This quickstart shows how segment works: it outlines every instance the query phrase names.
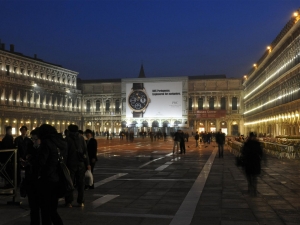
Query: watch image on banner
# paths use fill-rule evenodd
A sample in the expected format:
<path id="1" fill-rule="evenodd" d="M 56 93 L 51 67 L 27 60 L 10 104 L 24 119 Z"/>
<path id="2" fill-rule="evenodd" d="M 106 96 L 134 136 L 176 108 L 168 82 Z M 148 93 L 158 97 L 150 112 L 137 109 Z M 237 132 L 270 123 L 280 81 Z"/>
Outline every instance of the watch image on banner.
<path id="1" fill-rule="evenodd" d="M 150 82 L 140 83 L 126 83 L 126 117 L 131 118 L 144 118 L 167 117 L 182 117 L 182 82 Z"/>

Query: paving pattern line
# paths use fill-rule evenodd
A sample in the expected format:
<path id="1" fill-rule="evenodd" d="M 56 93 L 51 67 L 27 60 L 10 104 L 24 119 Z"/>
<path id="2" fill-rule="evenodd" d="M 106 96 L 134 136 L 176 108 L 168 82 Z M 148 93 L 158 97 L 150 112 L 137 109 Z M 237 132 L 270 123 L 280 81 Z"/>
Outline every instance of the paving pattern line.
<path id="1" fill-rule="evenodd" d="M 140 166 L 139 168 L 142 168 L 146 166 L 151 163 L 164 158 L 166 157 L 161 157 L 156 159 L 155 159 L 148 162 Z"/>
<path id="2" fill-rule="evenodd" d="M 94 186 L 95 188 L 100 186 L 106 183 L 119 178 L 120 177 L 127 175 L 129 173 L 119 173 L 117 174 L 102 180 L 95 183 L 94 182 Z"/>
<path id="3" fill-rule="evenodd" d="M 187 225 L 191 223 L 196 207 L 201 195 L 207 179 L 209 175 L 213 162 L 217 153 L 218 152 L 215 148 L 207 161 L 204 166 L 187 195 L 179 208 L 170 224 L 171 225 Z"/>
<path id="4" fill-rule="evenodd" d="M 155 169 L 155 171 L 161 171 L 168 167 L 168 166 L 172 164 L 172 162 L 168 162 L 166 163 L 163 165 L 162 165 Z"/>
<path id="5" fill-rule="evenodd" d="M 122 217 L 133 217 L 150 218 L 156 218 L 171 219 L 174 217 L 170 215 L 164 215 L 148 214 L 139 214 L 123 213 L 118 213 L 102 212 L 87 212 L 87 214 L 95 215 L 100 216 L 105 216 Z"/>
<path id="6" fill-rule="evenodd" d="M 105 195 L 101 197 L 92 202 L 91 201 L 91 205 L 93 208 L 94 209 L 106 203 L 119 196 L 120 195 Z"/>

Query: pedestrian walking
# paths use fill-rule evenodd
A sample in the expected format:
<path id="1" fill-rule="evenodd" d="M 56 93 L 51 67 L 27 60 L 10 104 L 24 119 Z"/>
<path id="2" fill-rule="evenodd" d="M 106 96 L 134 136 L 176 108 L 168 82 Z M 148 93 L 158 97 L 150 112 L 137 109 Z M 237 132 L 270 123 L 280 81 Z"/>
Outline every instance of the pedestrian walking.
<path id="1" fill-rule="evenodd" d="M 92 135 L 92 131 L 90 129 L 86 129 L 85 133 L 86 135 L 87 140 L 86 141 L 88 154 L 91 167 L 91 173 L 93 174 L 94 169 L 95 165 L 98 160 L 97 155 L 97 141 Z M 87 188 L 94 189 L 94 183 L 92 186 L 91 186 Z"/>
<path id="2" fill-rule="evenodd" d="M 194 138 L 195 138 L 196 146 L 197 147 L 199 147 L 199 136 L 198 131 L 197 131 Z"/>
<path id="3" fill-rule="evenodd" d="M 223 158 L 224 147 L 225 141 L 225 135 L 226 134 L 222 133 L 221 128 L 218 133 L 216 135 L 216 141 L 218 145 L 219 157 L 220 158 L 222 157 Z"/>
<path id="4" fill-rule="evenodd" d="M 185 154 L 186 151 L 185 146 L 185 133 L 182 131 L 179 132 L 180 136 L 180 154 L 183 154 L 181 153 Z"/>
<path id="5" fill-rule="evenodd" d="M 173 153 L 174 155 L 175 149 L 176 147 L 176 153 L 180 152 L 179 151 L 180 141 L 181 136 L 180 138 L 180 130 L 179 130 L 175 132 L 174 137 Z"/>
<path id="6" fill-rule="evenodd" d="M 248 191 L 249 193 L 254 195 L 255 197 L 257 194 L 257 177 L 261 172 L 261 158 L 262 160 L 263 152 L 261 146 L 258 140 L 256 139 L 256 135 L 252 132 L 250 132 L 248 140 L 244 143 L 244 146 L 242 150 L 242 155 L 244 162 L 244 168 L 248 183 Z"/>
<path id="7" fill-rule="evenodd" d="M 66 135 L 66 140 L 68 144 L 68 151 L 67 166 L 70 172 L 70 175 L 74 184 L 76 183 L 76 186 L 78 194 L 77 198 L 77 202 L 80 207 L 84 207 L 84 200 L 85 178 L 85 174 L 86 170 L 91 170 L 89 159 L 89 155 L 88 155 L 86 143 L 83 136 L 78 133 L 78 126 L 71 124 L 68 127 L 69 133 L 67 137 Z M 73 196 L 73 190 L 65 195 L 65 206 L 72 208 Z"/>

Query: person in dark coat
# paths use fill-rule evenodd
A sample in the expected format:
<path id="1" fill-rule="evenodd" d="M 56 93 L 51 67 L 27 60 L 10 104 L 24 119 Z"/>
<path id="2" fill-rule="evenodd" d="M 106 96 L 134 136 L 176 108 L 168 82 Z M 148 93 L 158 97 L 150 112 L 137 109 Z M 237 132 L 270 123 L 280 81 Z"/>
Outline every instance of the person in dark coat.
<path id="1" fill-rule="evenodd" d="M 186 149 L 185 148 L 185 133 L 182 131 L 179 132 L 180 136 L 180 154 L 183 154 L 181 153 L 185 154 Z"/>
<path id="2" fill-rule="evenodd" d="M 253 193 L 255 196 L 257 193 L 257 177 L 261 172 L 261 161 L 263 154 L 263 152 L 261 146 L 254 133 L 252 132 L 251 132 L 248 139 L 244 144 L 244 146 L 242 152 L 243 157 L 244 161 L 244 168 L 248 183 L 248 191 L 251 195 Z"/>
<path id="3" fill-rule="evenodd" d="M 176 133 L 175 131 L 174 138 L 173 153 L 174 155 L 175 150 L 175 146 L 176 148 L 176 153 L 180 152 L 179 151 L 181 137 L 180 132 L 180 131 L 179 129 Z"/>
<path id="4" fill-rule="evenodd" d="M 21 161 L 21 165 L 25 168 L 25 184 L 28 201 L 30 209 L 30 225 L 40 225 L 40 211 L 39 198 L 40 200 L 39 191 L 39 179 L 38 181 L 39 174 L 37 156 L 40 150 L 40 147 L 41 141 L 39 137 L 39 131 L 38 133 L 39 128 L 34 129 L 36 130 L 31 131 L 30 136 L 31 134 L 31 145 L 28 146 L 27 154 L 26 156 L 26 160 Z"/>
<path id="5" fill-rule="evenodd" d="M 222 157 L 223 159 L 223 155 L 225 140 L 225 135 L 226 134 L 222 133 L 221 128 L 218 133 L 216 135 L 216 141 L 218 145 L 219 157 L 220 158 Z"/>
<path id="6" fill-rule="evenodd" d="M 83 136 L 78 133 L 78 126 L 76 125 L 70 124 L 68 127 L 69 132 L 68 136 L 64 139 L 67 141 L 68 147 L 68 151 L 67 166 L 70 172 L 70 175 L 74 184 L 75 182 L 76 184 L 78 194 L 77 198 L 77 202 L 80 207 L 84 207 L 84 200 L 85 178 L 85 174 L 86 170 L 91 170 L 88 153 L 87 150 L 86 143 Z M 73 196 L 73 190 L 65 196 L 65 206 L 72 208 Z"/>
<path id="7" fill-rule="evenodd" d="M 67 144 L 60 134 L 58 134 L 55 128 L 47 124 L 42 124 L 39 129 L 39 133 L 41 141 L 40 148 L 37 155 L 37 159 L 38 165 L 37 164 L 39 189 L 40 205 L 42 221 L 42 225 L 63 225 L 63 222 L 57 211 L 58 202 L 59 184 L 60 186 L 58 171 L 58 150 L 65 159 L 67 155 Z"/>
<path id="8" fill-rule="evenodd" d="M 17 183 L 20 184 L 21 178 L 21 170 L 23 170 L 20 165 L 20 162 L 26 160 L 27 150 L 30 144 L 31 145 L 32 145 L 32 141 L 27 137 L 27 128 L 26 126 L 22 126 L 20 129 L 21 135 L 15 138 L 14 142 L 14 146 L 18 147 L 17 148 L 17 154 L 18 162 L 19 162 L 17 166 Z"/>
<path id="9" fill-rule="evenodd" d="M 93 175 L 94 168 L 96 163 L 97 160 L 98 162 L 97 153 L 97 141 L 93 136 L 92 131 L 89 129 L 88 128 L 85 132 L 87 140 L 86 142 L 87 144 L 87 149 L 90 163 L 91 167 L 91 171 Z M 88 188 L 93 189 L 94 189 L 94 184 Z"/>

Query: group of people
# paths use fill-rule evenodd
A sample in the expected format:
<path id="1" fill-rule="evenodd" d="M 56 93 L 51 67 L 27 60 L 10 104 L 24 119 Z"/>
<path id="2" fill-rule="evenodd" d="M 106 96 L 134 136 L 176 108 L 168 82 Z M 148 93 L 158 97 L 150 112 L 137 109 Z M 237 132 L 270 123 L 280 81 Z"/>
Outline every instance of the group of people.
<path id="1" fill-rule="evenodd" d="M 185 143 L 185 133 L 181 130 L 177 130 L 174 134 L 174 141 L 173 150 L 173 154 L 175 153 L 175 149 L 176 149 L 176 153 L 183 154 L 187 153 L 186 152 Z"/>
<path id="2" fill-rule="evenodd" d="M 25 178 L 22 184 L 26 191 L 30 208 L 31 225 L 39 225 L 41 220 L 43 225 L 53 224 L 56 225 L 62 225 L 63 222 L 57 211 L 58 201 L 60 194 L 60 186 L 61 182 L 59 176 L 59 163 L 58 159 L 60 154 L 68 168 L 73 182 L 77 189 L 78 194 L 77 199 L 77 203 L 79 207 L 84 207 L 84 191 L 87 187 L 85 184 L 85 173 L 89 169 L 92 173 L 97 160 L 97 141 L 94 139 L 92 130 L 85 130 L 86 140 L 79 130 L 77 125 L 70 124 L 65 132 L 65 139 L 52 125 L 44 124 L 30 132 L 31 139 L 27 137 L 27 127 L 23 125 L 20 129 L 21 135 L 13 140 L 10 126 L 6 127 L 6 134 L 2 140 L 1 145 L 1 149 L 17 148 L 18 168 L 17 174 L 19 184 L 21 179 L 20 171 L 25 170 Z M 74 196 L 72 190 L 64 194 L 65 202 L 65 207 L 72 207 Z M 88 188 L 94 189 L 93 185 Z"/>

